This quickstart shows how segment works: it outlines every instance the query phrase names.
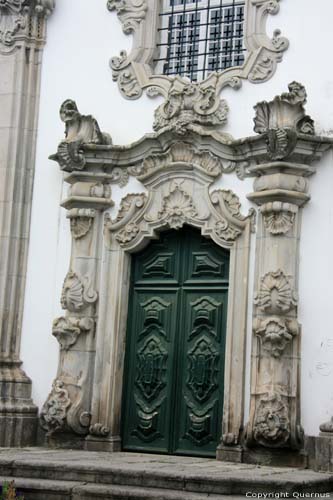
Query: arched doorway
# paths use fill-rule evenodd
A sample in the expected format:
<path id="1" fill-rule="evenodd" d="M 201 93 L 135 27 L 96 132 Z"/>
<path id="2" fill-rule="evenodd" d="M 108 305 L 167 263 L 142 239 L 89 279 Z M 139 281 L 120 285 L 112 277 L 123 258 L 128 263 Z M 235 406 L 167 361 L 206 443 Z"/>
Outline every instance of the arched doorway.
<path id="1" fill-rule="evenodd" d="M 221 436 L 221 424 L 223 407 L 225 346 L 229 273 L 229 251 L 218 246 L 212 240 L 202 237 L 199 231 L 186 226 L 183 230 L 163 232 L 159 240 L 152 242 L 141 252 L 132 256 L 130 297 L 128 315 L 122 420 L 122 441 L 124 450 L 205 456 L 215 456 L 216 448 Z"/>

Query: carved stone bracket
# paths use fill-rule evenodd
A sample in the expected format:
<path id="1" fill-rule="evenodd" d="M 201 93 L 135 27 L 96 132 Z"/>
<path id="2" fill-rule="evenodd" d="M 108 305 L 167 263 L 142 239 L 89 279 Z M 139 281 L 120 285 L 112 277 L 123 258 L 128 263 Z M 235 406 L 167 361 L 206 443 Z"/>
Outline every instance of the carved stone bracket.
<path id="1" fill-rule="evenodd" d="M 138 99 L 146 89 L 148 96 L 164 95 L 166 102 L 158 108 L 155 118 L 155 131 L 174 126 L 180 134 L 184 134 L 187 127 L 218 128 L 226 122 L 228 110 L 226 102 L 220 100 L 219 95 L 223 87 L 230 86 L 236 89 L 240 88 L 243 79 L 248 79 L 254 83 L 264 82 L 273 76 L 278 62 L 282 61 L 282 54 L 288 47 L 288 40 L 281 36 L 280 30 L 275 30 L 272 39 L 266 33 L 266 20 L 269 15 L 279 12 L 279 0 L 246 0 L 246 35 L 244 42 L 246 49 L 245 63 L 241 66 L 213 73 L 201 83 L 188 84 L 188 79 L 178 76 L 174 77 L 156 74 L 155 62 L 158 39 L 159 15 L 162 2 L 154 0 L 109 0 L 107 5 L 110 11 L 116 11 L 125 33 L 133 33 L 133 48 L 131 52 L 121 51 L 120 56 L 113 57 L 110 62 L 114 81 L 118 82 L 119 90 L 126 99 Z"/>

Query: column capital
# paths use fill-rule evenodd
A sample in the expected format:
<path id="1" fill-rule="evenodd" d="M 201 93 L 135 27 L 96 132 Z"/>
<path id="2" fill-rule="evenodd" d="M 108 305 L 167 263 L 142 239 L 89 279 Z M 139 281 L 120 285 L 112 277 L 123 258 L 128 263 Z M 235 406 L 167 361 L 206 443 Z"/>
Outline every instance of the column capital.
<path id="1" fill-rule="evenodd" d="M 0 0 L 0 48 L 8 48 L 23 41 L 27 42 L 44 43 L 46 35 L 45 24 L 45 18 L 49 16 L 53 11 L 55 7 L 55 0 Z"/>

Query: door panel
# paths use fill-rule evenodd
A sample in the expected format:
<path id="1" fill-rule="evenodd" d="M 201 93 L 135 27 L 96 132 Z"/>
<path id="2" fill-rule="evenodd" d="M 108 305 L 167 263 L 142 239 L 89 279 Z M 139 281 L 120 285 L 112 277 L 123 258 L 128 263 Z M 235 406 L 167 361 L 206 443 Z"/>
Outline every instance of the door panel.
<path id="1" fill-rule="evenodd" d="M 229 264 L 229 253 L 201 237 L 200 233 L 189 228 L 182 231 L 162 233 L 160 240 L 151 244 L 146 250 L 133 257 L 131 294 L 128 317 L 123 413 L 123 449 L 135 450 L 207 456 L 214 456 L 221 432 L 223 397 L 224 358 Z"/>
<path id="2" fill-rule="evenodd" d="M 179 425 L 176 431 L 175 451 L 184 454 L 214 455 L 220 435 L 220 426 L 222 415 L 225 335 L 227 300 L 227 290 L 219 290 L 203 289 L 194 291 L 183 290 L 183 332 L 182 347 L 179 357 L 179 379 L 180 392 L 177 398 L 178 404 Z"/>
<path id="3" fill-rule="evenodd" d="M 125 391 L 126 403 L 123 444 L 125 449 L 129 444 L 132 449 L 141 449 L 143 442 L 146 449 L 152 451 L 168 452 L 170 413 L 171 409 L 169 404 L 172 394 L 172 382 L 170 375 L 174 369 L 173 349 L 176 326 L 176 310 L 179 291 L 172 289 L 166 292 L 139 290 L 134 290 L 133 301 L 133 306 L 129 312 L 131 316 L 129 323 L 133 326 L 130 330 L 131 337 L 130 348 L 126 370 L 128 377 Z"/>

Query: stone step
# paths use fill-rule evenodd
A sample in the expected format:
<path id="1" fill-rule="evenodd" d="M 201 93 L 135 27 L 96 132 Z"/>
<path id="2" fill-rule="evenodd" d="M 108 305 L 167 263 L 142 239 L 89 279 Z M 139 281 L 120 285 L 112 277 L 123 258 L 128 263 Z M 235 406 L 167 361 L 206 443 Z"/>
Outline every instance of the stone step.
<path id="1" fill-rule="evenodd" d="M 111 489 L 110 498 L 171 499 L 221 498 L 226 495 L 244 495 L 249 492 L 255 496 L 260 493 L 284 493 L 292 497 L 293 493 L 327 493 L 333 491 L 333 473 L 318 473 L 307 470 L 219 462 L 215 460 L 189 457 L 154 455 L 134 453 L 103 453 L 66 450 L 28 449 L 18 450 L 0 449 L 0 475 L 18 481 L 33 481 L 37 484 L 41 483 L 46 489 L 48 483 L 67 488 L 86 488 L 87 495 L 96 490 L 97 498 L 103 498 L 103 493 L 98 497 L 98 491 L 104 488 Z M 163 496 L 155 497 L 156 490 L 163 491 Z M 42 498 L 49 499 L 57 498 L 46 493 Z M 63 499 L 71 498 L 68 493 L 64 494 Z M 132 496 L 125 492 L 130 489 Z M 82 494 L 82 498 L 91 498 Z M 147 495 L 148 490 L 152 496 Z"/>
<path id="2" fill-rule="evenodd" d="M 244 496 L 234 495 L 230 496 L 188 492 L 184 491 L 176 491 L 163 489 L 113 485 L 97 484 L 89 484 L 67 481 L 45 480 L 22 478 L 0 477 L 0 485 L 14 480 L 15 487 L 18 494 L 24 496 L 24 500 L 131 500 L 239 500 L 244 499 Z"/>

